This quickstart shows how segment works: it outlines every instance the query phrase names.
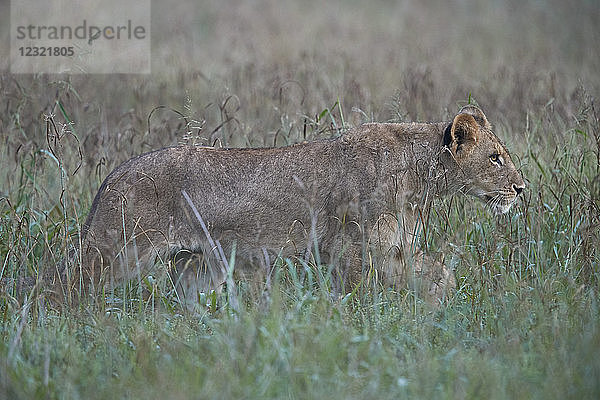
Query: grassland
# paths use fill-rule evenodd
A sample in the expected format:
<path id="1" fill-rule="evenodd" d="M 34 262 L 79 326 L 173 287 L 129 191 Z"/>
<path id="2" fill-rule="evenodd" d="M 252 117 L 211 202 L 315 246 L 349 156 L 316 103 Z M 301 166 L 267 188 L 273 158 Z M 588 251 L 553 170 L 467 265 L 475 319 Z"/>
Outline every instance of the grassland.
<path id="1" fill-rule="evenodd" d="M 507 215 L 496 217 L 468 198 L 439 199 L 422 243 L 433 253 L 443 252 L 456 273 L 458 288 L 447 306 L 434 310 L 407 291 L 381 290 L 333 301 L 317 268 L 302 270 L 279 267 L 266 296 L 240 281 L 235 292 L 241 307 L 235 312 L 224 296 L 200 315 L 189 315 L 173 304 L 168 284 L 158 278 L 152 295 L 140 296 L 135 281 L 125 293 L 126 302 L 88 309 L 53 308 L 34 297 L 27 302 L 4 293 L 0 298 L 0 398 L 357 398 L 590 399 L 600 397 L 600 109 L 600 59 L 598 55 L 600 8 L 594 1 L 484 2 L 359 2 L 261 1 L 224 5 L 217 2 L 152 4 L 153 71 L 151 75 L 34 76 L 8 74 L 6 57 L 0 57 L 0 166 L 0 276 L 32 276 L 63 258 L 72 232 L 76 233 L 104 176 L 115 166 L 140 152 L 182 142 L 236 146 L 278 146 L 337 134 L 364 121 L 447 120 L 471 97 L 484 109 L 497 134 L 505 140 L 529 185 L 521 203 Z M 2 13 L 1 36 L 6 37 L 7 13 Z"/>

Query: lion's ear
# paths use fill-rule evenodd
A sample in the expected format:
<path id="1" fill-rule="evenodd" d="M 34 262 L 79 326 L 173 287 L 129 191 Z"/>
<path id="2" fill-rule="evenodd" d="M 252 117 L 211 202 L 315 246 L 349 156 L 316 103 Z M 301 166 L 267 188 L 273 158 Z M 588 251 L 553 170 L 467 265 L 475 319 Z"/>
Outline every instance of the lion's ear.
<path id="1" fill-rule="evenodd" d="M 479 138 L 480 132 L 480 127 L 478 123 L 472 115 L 468 113 L 459 113 L 454 119 L 450 131 L 450 142 L 449 144 L 451 149 L 455 155 L 459 156 L 469 152 L 474 146 Z"/>
<path id="2" fill-rule="evenodd" d="M 469 105 L 462 107 L 458 114 L 468 114 L 474 117 L 474 118 L 481 128 L 485 128 L 491 130 L 491 126 L 482 110 L 474 105 Z"/>

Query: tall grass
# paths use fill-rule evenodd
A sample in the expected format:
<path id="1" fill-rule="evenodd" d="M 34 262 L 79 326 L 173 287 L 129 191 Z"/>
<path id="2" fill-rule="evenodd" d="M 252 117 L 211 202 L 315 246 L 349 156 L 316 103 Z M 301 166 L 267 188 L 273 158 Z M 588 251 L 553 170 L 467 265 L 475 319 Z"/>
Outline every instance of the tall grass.
<path id="1" fill-rule="evenodd" d="M 498 135 L 505 140 L 528 185 L 521 202 L 508 215 L 494 216 L 468 197 L 437 198 L 421 241 L 423 247 L 455 269 L 458 287 L 446 306 L 434 309 L 410 291 L 381 288 L 343 298 L 332 297 L 327 266 L 276 259 L 272 276 L 235 282 L 235 293 L 204 296 L 195 315 L 181 308 L 165 269 L 108 295 L 109 301 L 93 308 L 59 307 L 39 301 L 36 290 L 17 297 L 11 288 L 0 296 L 0 398 L 512 398 L 597 398 L 600 393 L 600 253 L 600 143 L 598 59 L 595 55 L 599 7 L 585 0 L 568 7 L 557 1 L 525 5 L 515 2 L 389 4 L 379 0 L 369 7 L 353 2 L 263 2 L 257 6 L 204 4 L 153 5 L 153 74 L 149 76 L 36 76 L 0 75 L 0 277 L 9 278 L 37 277 L 68 254 L 102 179 L 118 164 L 141 152 L 182 142 L 229 146 L 277 146 L 336 135 L 365 121 L 448 120 L 471 95 L 483 108 Z M 240 303 L 234 309 L 229 301 L 233 295 Z"/>

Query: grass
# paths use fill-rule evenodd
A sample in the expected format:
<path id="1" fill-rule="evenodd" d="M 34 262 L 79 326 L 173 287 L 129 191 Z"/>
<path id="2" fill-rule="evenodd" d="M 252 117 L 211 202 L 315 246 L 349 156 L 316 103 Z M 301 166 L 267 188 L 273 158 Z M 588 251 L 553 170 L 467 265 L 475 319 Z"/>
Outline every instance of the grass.
<path id="1" fill-rule="evenodd" d="M 497 218 L 467 197 L 438 199 L 422 241 L 431 253 L 444 253 L 446 262 L 454 268 L 459 288 L 445 308 L 433 309 L 406 290 L 378 289 L 338 300 L 329 294 L 326 268 L 296 267 L 281 259 L 266 294 L 250 282 L 237 282 L 235 311 L 225 296 L 202 299 L 209 304 L 201 315 L 189 315 L 175 305 L 168 281 L 161 275 L 143 282 L 144 294 L 136 282 L 117 293 L 124 301 L 86 309 L 57 307 L 4 294 L 0 295 L 0 398 L 491 398 L 597 398 L 600 394 L 600 111 L 597 102 L 600 91 L 597 51 L 599 6 L 582 0 L 575 6 L 551 1 L 527 5 L 477 1 L 470 5 L 428 2 L 394 5 L 382 1 L 366 8 L 359 3 L 331 1 L 324 4 L 308 1 L 229 5 L 153 5 L 153 74 L 149 76 L 23 76 L 0 73 L 0 277 L 34 276 L 59 262 L 78 231 L 101 181 L 113 167 L 141 152 L 181 142 L 238 146 L 281 145 L 339 134 L 345 128 L 370 120 L 448 120 L 471 95 L 483 108 L 497 133 L 506 143 L 529 185 L 521 202 L 508 214 Z"/>

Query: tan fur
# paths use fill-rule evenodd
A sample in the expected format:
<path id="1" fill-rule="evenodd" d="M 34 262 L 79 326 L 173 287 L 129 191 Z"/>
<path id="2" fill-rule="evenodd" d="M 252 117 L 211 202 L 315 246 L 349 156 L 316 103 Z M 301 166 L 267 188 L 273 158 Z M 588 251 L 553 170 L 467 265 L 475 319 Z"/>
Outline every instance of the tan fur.
<path id="1" fill-rule="evenodd" d="M 235 246 L 235 269 L 247 275 L 271 266 L 277 257 L 289 257 L 333 266 L 336 285 L 342 293 L 352 290 L 358 283 L 375 280 L 401 288 L 420 276 L 430 296 L 437 302 L 455 285 L 453 274 L 440 260 L 429 259 L 418 249 L 417 240 L 421 228 L 420 217 L 434 197 L 459 192 L 473 195 L 485 201 L 495 212 L 507 212 L 525 185 L 504 146 L 493 133 L 483 111 L 469 105 L 460 111 L 451 123 L 365 124 L 338 138 L 278 148 L 242 149 L 222 149 L 188 146 L 171 147 L 141 155 L 126 162 L 110 173 L 98 191 L 82 233 L 81 264 L 58 278 L 91 291 L 148 273 L 158 257 L 164 261 L 175 260 L 179 272 L 200 279 L 186 287 L 192 299 L 198 290 L 218 287 L 225 281 L 222 254 L 229 258 Z M 191 201 L 186 201 L 182 192 L 187 193 Z M 189 263 L 192 253 L 197 259 Z"/>

